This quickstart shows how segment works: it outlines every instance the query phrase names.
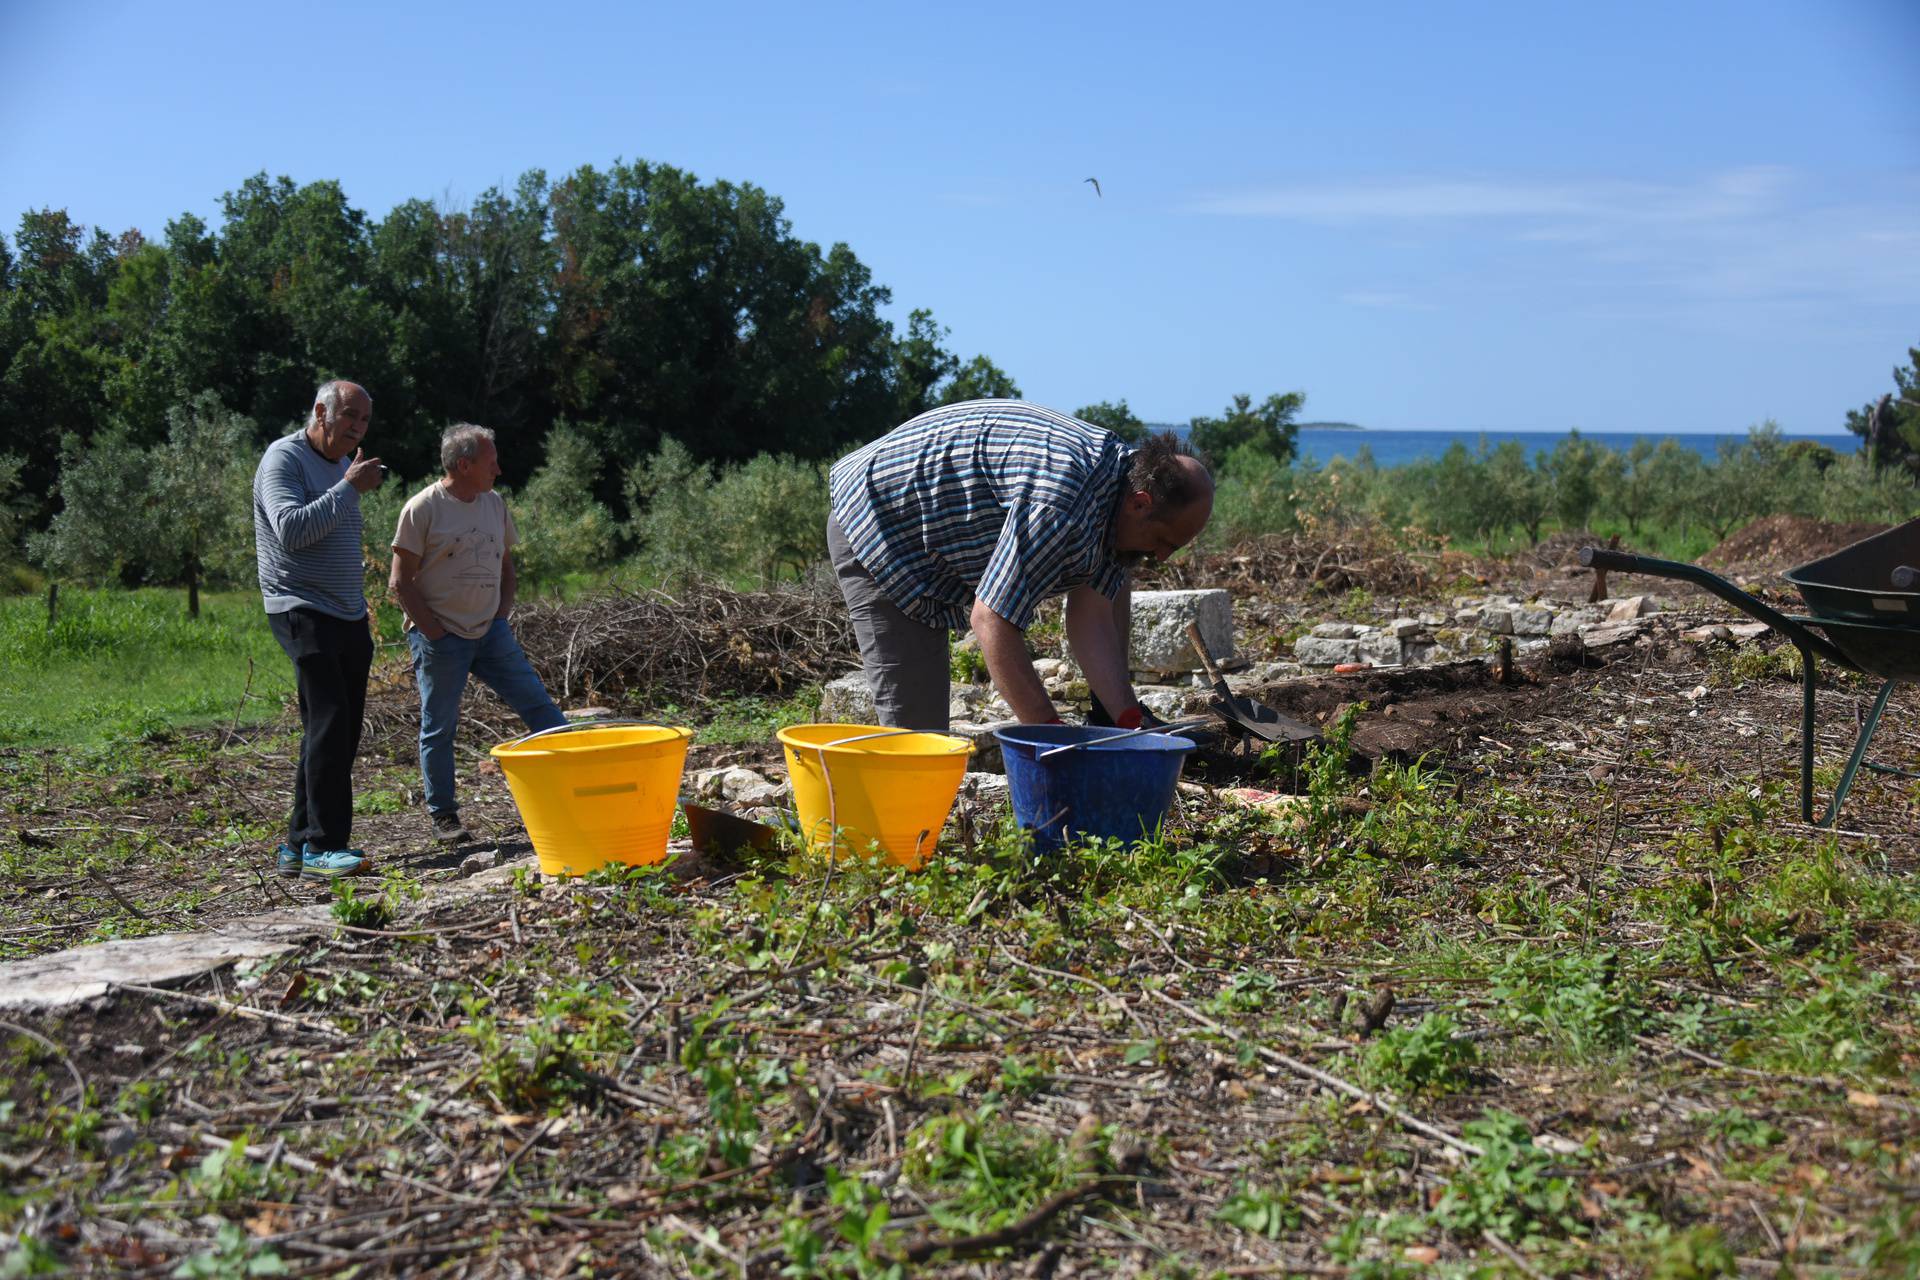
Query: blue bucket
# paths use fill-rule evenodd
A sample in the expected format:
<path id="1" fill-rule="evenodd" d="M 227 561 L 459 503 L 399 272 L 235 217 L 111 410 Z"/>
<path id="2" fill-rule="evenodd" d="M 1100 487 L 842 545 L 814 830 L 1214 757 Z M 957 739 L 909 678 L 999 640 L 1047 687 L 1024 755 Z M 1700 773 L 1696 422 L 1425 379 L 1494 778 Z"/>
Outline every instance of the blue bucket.
<path id="1" fill-rule="evenodd" d="M 1173 800 L 1182 765 L 1195 744 L 1184 737 L 1158 733 L 1121 734 L 1115 729 L 1057 725 L 1030 725 L 995 731 L 1001 744 L 1014 814 L 1020 826 L 1032 832 L 1036 851 L 1055 852 L 1071 838 L 1087 836 L 1136 840 L 1156 832 Z M 1043 752 L 1075 743 L 1093 743 L 1042 761 Z"/>

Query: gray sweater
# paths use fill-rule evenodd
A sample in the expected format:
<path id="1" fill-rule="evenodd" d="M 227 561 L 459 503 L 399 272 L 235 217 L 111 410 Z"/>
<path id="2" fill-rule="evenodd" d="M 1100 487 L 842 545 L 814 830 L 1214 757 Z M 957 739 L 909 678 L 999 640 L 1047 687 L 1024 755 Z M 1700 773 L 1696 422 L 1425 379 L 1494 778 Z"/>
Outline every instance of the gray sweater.
<path id="1" fill-rule="evenodd" d="M 253 508 L 259 583 L 268 614 L 307 608 L 347 621 L 366 617 L 361 539 L 362 519 L 358 492 L 343 479 L 350 461 L 330 462 L 311 446 L 303 430 L 273 442 L 265 452 L 253 480 Z"/>

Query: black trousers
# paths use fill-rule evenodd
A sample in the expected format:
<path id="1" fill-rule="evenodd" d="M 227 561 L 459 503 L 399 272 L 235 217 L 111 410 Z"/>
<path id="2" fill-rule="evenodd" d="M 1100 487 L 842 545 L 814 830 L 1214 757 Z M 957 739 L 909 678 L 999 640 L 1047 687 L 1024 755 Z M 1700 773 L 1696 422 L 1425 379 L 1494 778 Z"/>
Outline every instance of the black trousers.
<path id="1" fill-rule="evenodd" d="M 374 649 L 366 617 L 348 622 L 307 608 L 268 615 L 275 637 L 294 664 L 303 732 L 297 766 L 287 840 L 296 849 L 309 842 L 316 852 L 350 849 L 352 818 L 352 766 L 361 737 L 367 684 Z"/>

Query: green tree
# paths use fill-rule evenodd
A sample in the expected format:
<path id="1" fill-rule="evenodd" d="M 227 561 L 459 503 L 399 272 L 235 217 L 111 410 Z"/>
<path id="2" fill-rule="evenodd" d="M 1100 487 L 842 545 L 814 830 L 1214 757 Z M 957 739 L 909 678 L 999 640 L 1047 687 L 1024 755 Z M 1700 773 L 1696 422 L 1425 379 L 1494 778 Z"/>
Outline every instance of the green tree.
<path id="1" fill-rule="evenodd" d="M 610 563 L 617 546 L 617 526 L 608 509 L 594 497 L 603 458 L 587 437 L 563 421 L 548 434 L 544 462 L 534 473 L 515 505 L 515 523 L 520 539 L 514 553 L 516 570 L 530 585 L 554 581 L 569 572 L 583 572 Z"/>
<path id="2" fill-rule="evenodd" d="M 1487 462 L 1486 478 L 1492 500 L 1491 510 L 1498 515 L 1489 532 L 1502 532 L 1510 526 L 1517 526 L 1526 533 L 1532 546 L 1539 543 L 1544 522 L 1554 509 L 1554 491 L 1546 473 L 1547 455 L 1542 451 L 1534 463 L 1530 463 L 1522 446 L 1516 441 L 1504 441 L 1494 448 Z"/>
<path id="3" fill-rule="evenodd" d="M 1144 441 L 1149 433 L 1147 425 L 1131 411 L 1126 400 L 1123 398 L 1117 402 L 1099 402 L 1076 409 L 1072 416 L 1106 429 L 1130 444 L 1138 444 Z"/>
<path id="4" fill-rule="evenodd" d="M 1876 469 L 1898 466 L 1920 475 L 1920 346 L 1908 350 L 1909 365 L 1893 369 L 1894 390 L 1879 401 L 1869 403 L 1847 413 L 1846 424 L 1849 430 L 1863 439 L 1870 464 Z M 1872 432 L 1878 408 L 1878 439 Z"/>
<path id="5" fill-rule="evenodd" d="M 1545 457 L 1542 469 L 1551 492 L 1552 510 L 1564 529 L 1585 530 L 1599 499 L 1605 474 L 1610 468 L 1611 452 L 1586 439 L 1575 428 Z"/>
<path id="6" fill-rule="evenodd" d="M 146 452 L 146 484 L 139 500 L 138 517 L 128 523 L 141 540 L 125 557 L 138 563 L 148 580 L 187 588 L 189 616 L 198 617 L 200 588 L 208 581 L 243 581 L 253 574 L 251 507 L 252 444 L 256 431 L 254 422 L 227 410 L 212 393 L 203 393 L 188 404 L 169 409 L 166 445 Z"/>
<path id="7" fill-rule="evenodd" d="M 714 478 L 711 466 L 698 460 L 675 437 L 663 438 L 657 451 L 630 468 L 625 485 L 630 507 L 635 513 L 630 530 L 641 562 L 668 577 L 691 575 L 712 563 L 719 511 L 714 496 Z"/>
<path id="8" fill-rule="evenodd" d="M 98 434 L 89 445 L 73 432 L 61 439 L 57 494 L 61 504 L 46 530 L 28 535 L 28 556 L 52 578 L 85 581 L 117 580 L 125 566 L 138 554 L 145 537 L 144 501 L 150 464 L 147 451 L 135 444 L 123 429 Z"/>
<path id="9" fill-rule="evenodd" d="M 1270 394 L 1256 409 L 1247 394 L 1235 395 L 1230 406 L 1220 418 L 1196 417 L 1191 420 L 1191 441 L 1196 449 L 1211 458 L 1224 458 L 1237 447 L 1250 446 L 1266 454 L 1278 464 L 1287 464 L 1295 456 L 1298 428 L 1295 419 L 1305 403 L 1305 393 Z"/>
<path id="10" fill-rule="evenodd" d="M 959 359 L 942 345 L 949 331 L 935 322 L 929 310 L 922 308 L 910 312 L 906 333 L 892 347 L 892 374 L 896 399 L 895 418 L 902 423 L 938 405 L 935 388 L 959 371 Z"/>
<path id="11" fill-rule="evenodd" d="M 981 399 L 1019 399 L 1022 391 L 1010 376 L 1000 369 L 986 355 L 977 355 L 956 372 L 939 394 L 940 404 L 950 404 Z"/>
<path id="12" fill-rule="evenodd" d="M 714 506 L 725 514 L 725 569 L 755 574 L 763 586 L 773 585 L 784 568 L 799 572 L 826 556 L 825 529 L 829 506 L 825 471 L 817 464 L 801 462 L 789 456 L 760 455 L 739 466 L 724 469 L 713 489 Z"/>

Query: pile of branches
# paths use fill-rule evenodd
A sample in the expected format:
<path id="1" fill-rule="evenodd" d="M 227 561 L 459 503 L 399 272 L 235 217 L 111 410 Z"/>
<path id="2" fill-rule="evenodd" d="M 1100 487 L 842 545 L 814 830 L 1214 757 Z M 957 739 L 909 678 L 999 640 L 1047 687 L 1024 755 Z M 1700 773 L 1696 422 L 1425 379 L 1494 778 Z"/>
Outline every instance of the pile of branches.
<path id="1" fill-rule="evenodd" d="M 535 669 L 558 700 L 585 699 L 637 706 L 677 705 L 695 707 L 733 696 L 792 693 L 798 686 L 830 679 L 858 665 L 856 644 L 847 614 L 837 595 L 794 589 L 743 592 L 710 582 L 696 582 L 675 590 L 614 588 L 574 600 L 533 602 L 515 613 L 515 630 Z"/>
<path id="2" fill-rule="evenodd" d="M 1382 596 L 1398 597 L 1424 594 L 1456 575 L 1467 562 L 1459 553 L 1416 550 L 1397 543 L 1382 530 L 1354 530 L 1331 536 L 1298 532 L 1266 535 L 1224 550 L 1199 552 L 1139 572 L 1139 586 L 1163 589 L 1223 587 L 1239 596 L 1270 595 L 1292 587 L 1335 596 L 1357 588 Z"/>

